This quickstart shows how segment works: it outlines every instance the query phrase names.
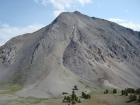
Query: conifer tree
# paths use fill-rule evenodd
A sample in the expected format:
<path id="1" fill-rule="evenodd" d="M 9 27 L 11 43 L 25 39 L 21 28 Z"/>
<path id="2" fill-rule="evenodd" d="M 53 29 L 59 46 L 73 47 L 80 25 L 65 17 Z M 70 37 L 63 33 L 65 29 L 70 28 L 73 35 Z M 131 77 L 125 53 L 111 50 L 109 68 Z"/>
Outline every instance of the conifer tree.
<path id="1" fill-rule="evenodd" d="M 106 93 L 107 95 L 109 91 L 107 90 L 109 89 L 106 89 Z"/>
<path id="2" fill-rule="evenodd" d="M 124 95 L 124 90 L 122 90 L 121 93 L 121 95 Z"/>
<path id="3" fill-rule="evenodd" d="M 125 95 L 128 96 L 128 92 L 126 91 Z"/>
<path id="4" fill-rule="evenodd" d="M 81 103 L 81 100 L 79 99 L 78 103 Z"/>
<path id="5" fill-rule="evenodd" d="M 133 99 L 135 102 L 137 100 L 137 96 L 134 92 Z"/>
<path id="6" fill-rule="evenodd" d="M 117 93 L 117 89 L 113 89 L 113 94 L 116 94 Z"/>
<path id="7" fill-rule="evenodd" d="M 75 101 L 78 102 L 78 97 L 75 97 Z"/>
<path id="8" fill-rule="evenodd" d="M 73 89 L 72 94 L 75 94 L 75 91 Z"/>

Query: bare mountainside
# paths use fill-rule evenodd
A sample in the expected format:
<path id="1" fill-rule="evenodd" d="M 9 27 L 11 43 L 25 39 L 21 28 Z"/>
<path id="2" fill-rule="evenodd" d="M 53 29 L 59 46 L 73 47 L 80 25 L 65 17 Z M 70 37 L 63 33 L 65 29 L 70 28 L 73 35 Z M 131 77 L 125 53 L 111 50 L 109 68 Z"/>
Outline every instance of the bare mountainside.
<path id="1" fill-rule="evenodd" d="M 53 97 L 58 95 L 65 91 L 70 92 L 74 85 L 78 85 L 79 89 L 79 92 L 84 90 L 86 85 L 86 91 L 91 91 L 91 88 L 87 88 L 87 84 L 93 86 L 93 87 L 100 84 L 111 87 L 121 88 L 132 87 L 136 88 L 140 86 L 140 33 L 127 28 L 121 26 L 115 23 L 105 20 L 93 17 L 89 17 L 80 13 L 76 11 L 72 13 L 68 12 L 61 13 L 51 24 L 33 33 L 19 36 L 13 38 L 4 45 L 0 47 L 0 84 L 17 84 L 24 89 L 17 93 L 19 95 L 29 96 L 46 97 Z"/>

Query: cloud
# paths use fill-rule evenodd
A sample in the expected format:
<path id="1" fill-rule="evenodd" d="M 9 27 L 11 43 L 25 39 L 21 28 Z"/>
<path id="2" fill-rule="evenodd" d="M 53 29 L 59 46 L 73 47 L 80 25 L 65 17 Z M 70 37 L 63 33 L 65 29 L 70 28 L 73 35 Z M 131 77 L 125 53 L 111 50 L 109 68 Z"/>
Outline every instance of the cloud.
<path id="1" fill-rule="evenodd" d="M 65 11 L 66 10 L 55 10 L 54 13 L 55 17 L 56 17 L 61 13 Z"/>
<path id="2" fill-rule="evenodd" d="M 31 33 L 38 30 L 39 29 L 45 26 L 46 25 L 38 24 L 31 25 L 24 27 L 11 27 L 7 24 L 2 24 L 0 30 L 0 46 L 4 44 L 6 42 L 13 37 L 18 36 L 16 35 L 21 35 L 27 33 Z"/>
<path id="3" fill-rule="evenodd" d="M 68 10 L 66 9 L 74 8 L 76 4 L 78 7 L 78 5 L 85 6 L 83 5 L 88 4 L 92 2 L 92 0 L 42 0 L 42 3 L 45 7 L 48 3 L 53 5 L 54 9 L 54 11 L 53 12 L 55 17 L 56 17 L 62 12 L 64 12 Z"/>
<path id="4" fill-rule="evenodd" d="M 5 23 L 1 25 L 3 26 L 1 27 L 8 28 L 9 28 L 9 25 Z"/>
<path id="5" fill-rule="evenodd" d="M 117 18 L 110 18 L 107 20 L 114 22 L 124 22 L 124 20 Z"/>
<path id="6" fill-rule="evenodd" d="M 108 20 L 119 24 L 120 25 L 121 25 L 125 27 L 133 29 L 135 31 L 140 31 L 140 24 L 137 24 L 131 21 L 124 20 L 117 18 L 109 18 Z"/>
<path id="7" fill-rule="evenodd" d="M 65 4 L 66 7 L 69 8 L 71 7 L 71 4 Z"/>
<path id="8" fill-rule="evenodd" d="M 80 3 L 82 4 L 80 5 L 84 5 L 92 2 L 91 1 L 91 0 L 78 0 L 79 2 Z"/>
<path id="9" fill-rule="evenodd" d="M 60 13 L 65 11 L 65 4 L 64 6 L 63 2 L 61 2 L 54 0 L 50 0 L 50 3 L 58 10 L 54 10 L 54 14 L 56 18 Z M 69 3 L 69 5 L 70 5 L 70 4 Z"/>
<path id="10" fill-rule="evenodd" d="M 136 31 L 140 31 L 140 24 L 136 24 L 130 21 L 130 22 L 125 23 L 121 23 L 119 24 L 125 27 L 130 28 Z"/>
<path id="11" fill-rule="evenodd" d="M 45 6 L 50 2 L 46 0 L 42 0 L 42 4 Z"/>
<path id="12" fill-rule="evenodd" d="M 38 0 L 33 0 L 37 3 L 38 3 Z"/>

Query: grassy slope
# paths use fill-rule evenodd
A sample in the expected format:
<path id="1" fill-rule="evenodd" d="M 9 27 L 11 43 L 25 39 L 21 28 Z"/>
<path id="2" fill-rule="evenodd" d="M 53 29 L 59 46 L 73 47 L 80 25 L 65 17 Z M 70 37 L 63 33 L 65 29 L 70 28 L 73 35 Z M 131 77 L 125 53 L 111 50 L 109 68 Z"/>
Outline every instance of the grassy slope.
<path id="1" fill-rule="evenodd" d="M 26 97 L 28 98 L 18 97 L 8 93 L 0 93 L 0 105 L 68 105 L 68 103 L 62 103 L 63 97 L 63 96 L 53 99 L 42 98 Z M 81 102 L 83 103 L 78 103 L 75 105 L 138 105 L 140 104 L 135 101 L 136 102 L 125 103 L 129 100 L 128 96 L 120 96 L 120 93 L 116 94 L 104 94 L 101 93 L 97 94 L 93 94 L 91 98 L 92 99 L 82 99 L 81 97 Z"/>

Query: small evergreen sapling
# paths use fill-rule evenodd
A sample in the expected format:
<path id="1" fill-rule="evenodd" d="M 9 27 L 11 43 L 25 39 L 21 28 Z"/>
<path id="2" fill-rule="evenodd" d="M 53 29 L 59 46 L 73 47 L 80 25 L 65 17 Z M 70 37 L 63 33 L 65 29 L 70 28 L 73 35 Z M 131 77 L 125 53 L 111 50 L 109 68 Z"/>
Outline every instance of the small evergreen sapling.
<path id="1" fill-rule="evenodd" d="M 78 103 L 81 103 L 81 100 L 79 99 Z"/>
<path id="2" fill-rule="evenodd" d="M 78 90 L 77 85 L 75 85 L 74 88 L 74 90 Z"/>
<path id="3" fill-rule="evenodd" d="M 109 92 L 107 88 L 106 90 L 106 94 L 110 93 Z"/>
<path id="4" fill-rule="evenodd" d="M 124 92 L 124 90 L 122 90 L 121 93 L 121 95 L 125 95 Z"/>
<path id="5" fill-rule="evenodd" d="M 117 89 L 113 89 L 113 94 L 116 94 L 117 93 Z"/>

